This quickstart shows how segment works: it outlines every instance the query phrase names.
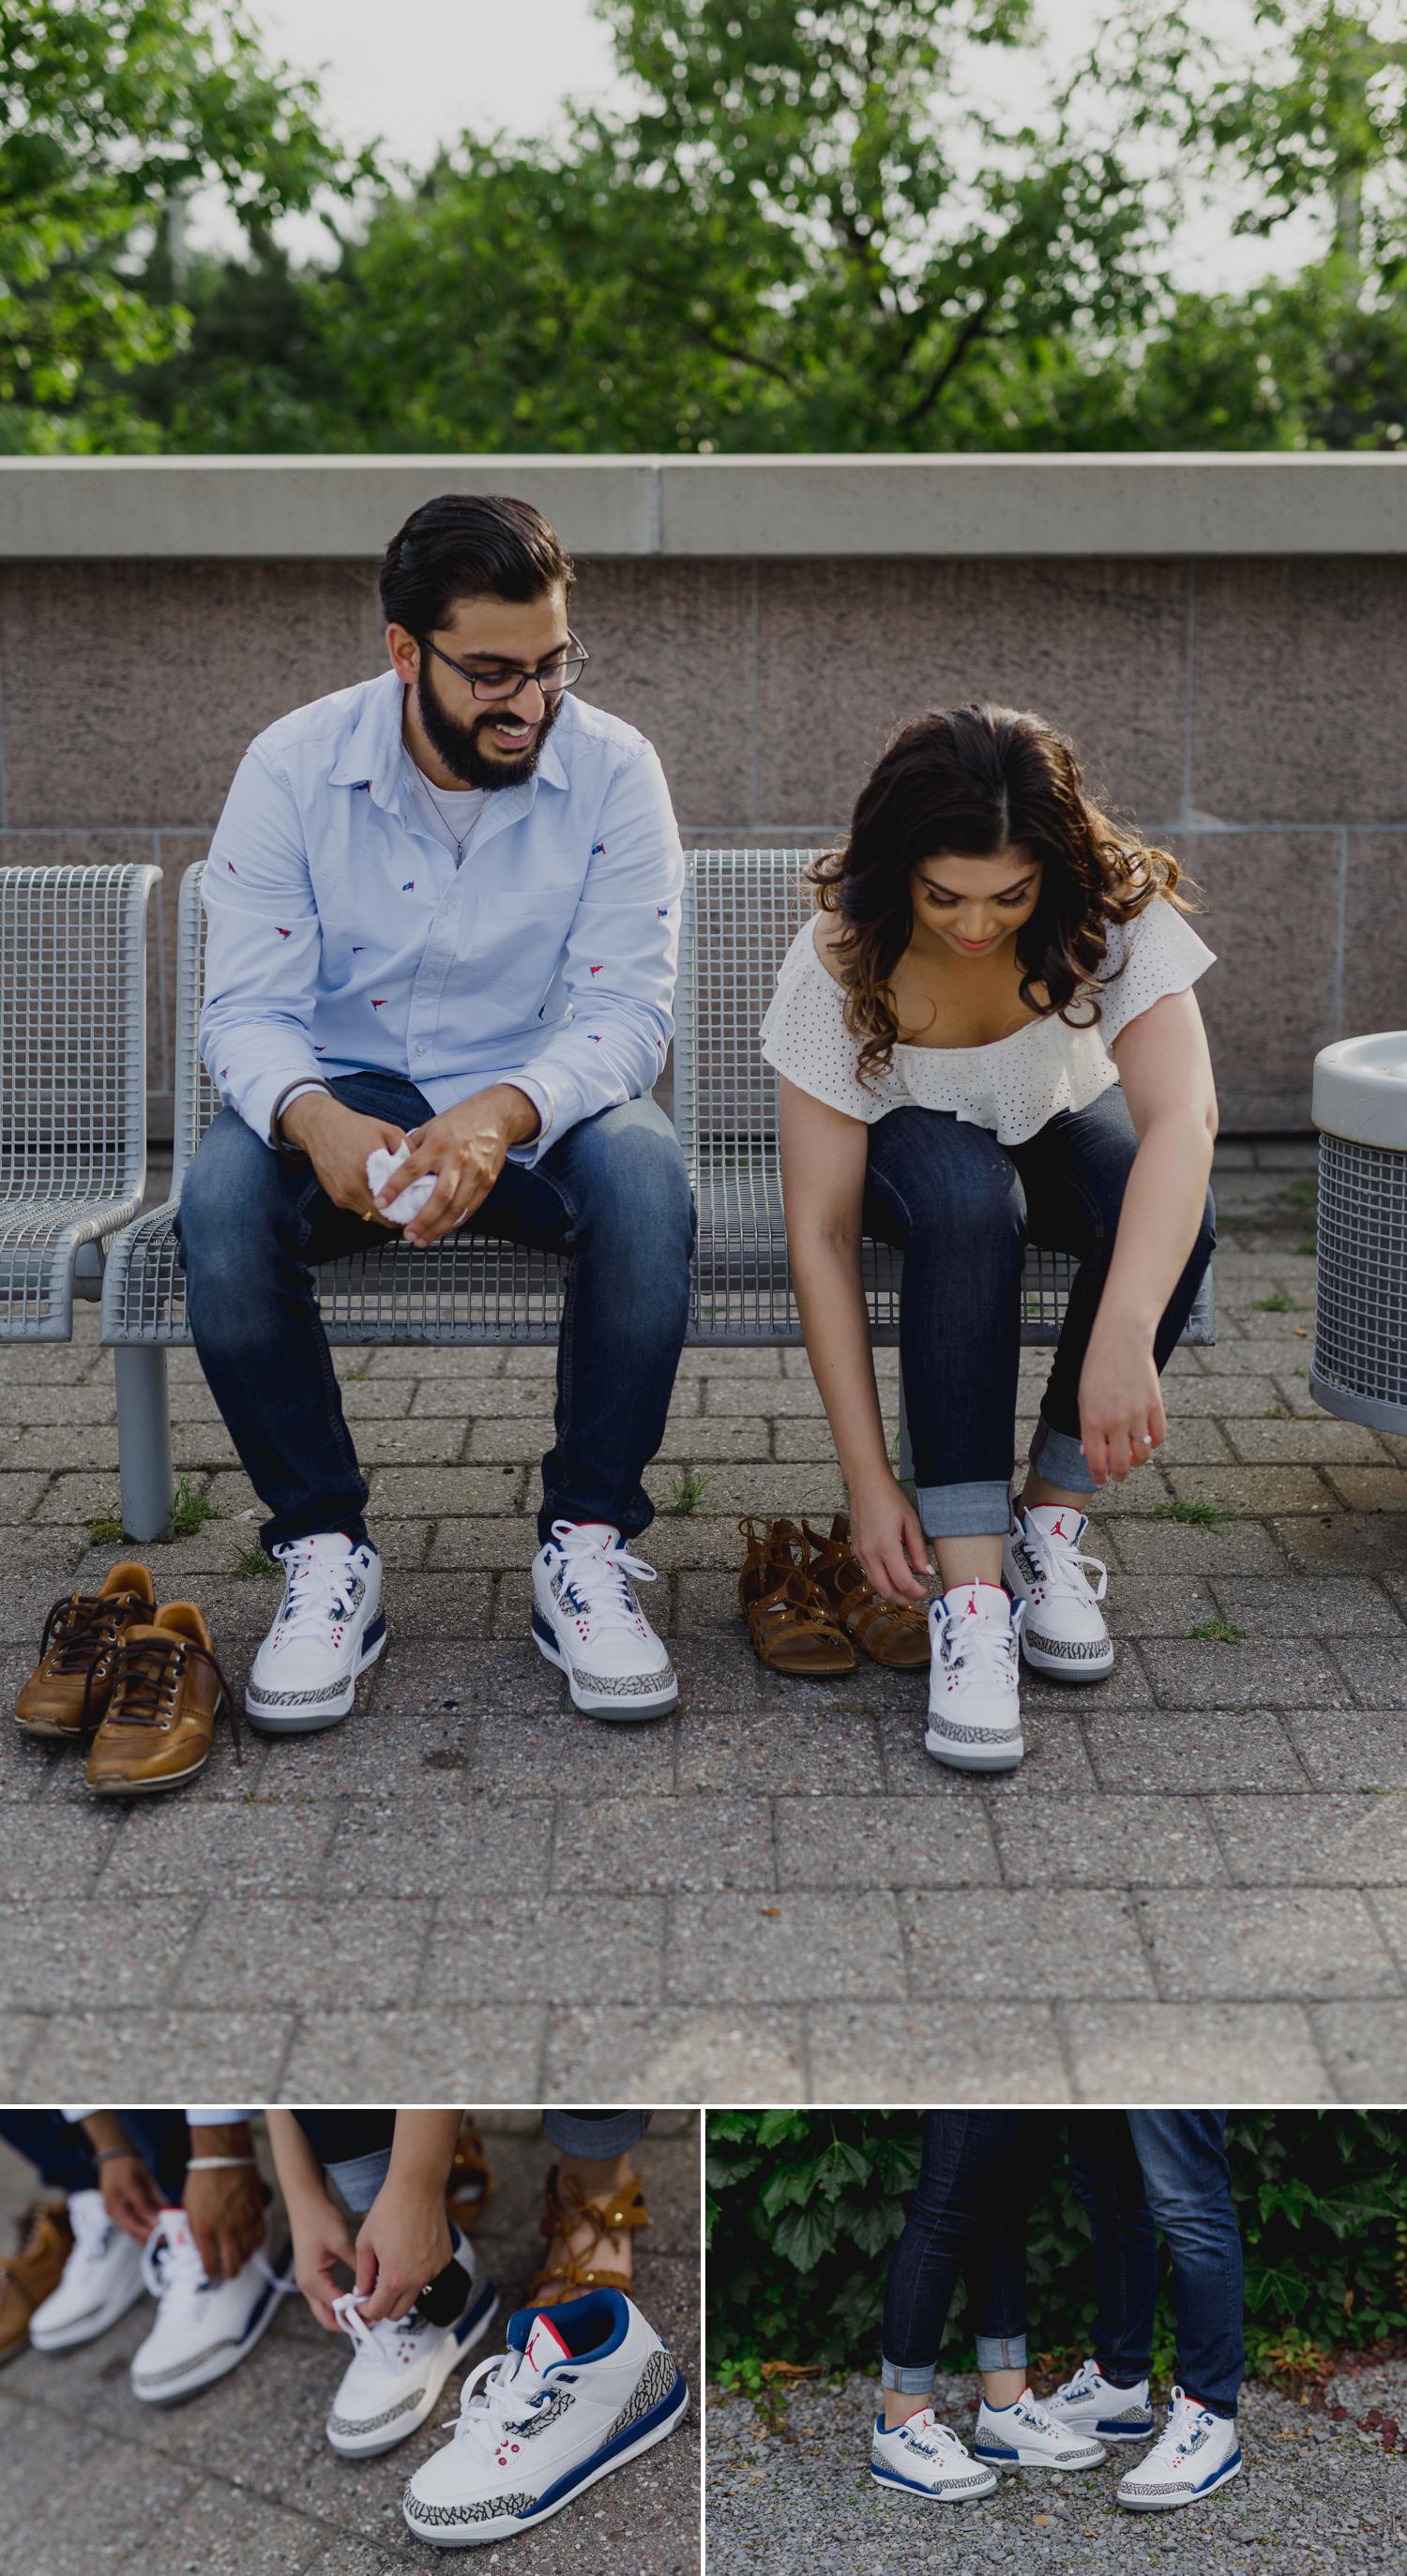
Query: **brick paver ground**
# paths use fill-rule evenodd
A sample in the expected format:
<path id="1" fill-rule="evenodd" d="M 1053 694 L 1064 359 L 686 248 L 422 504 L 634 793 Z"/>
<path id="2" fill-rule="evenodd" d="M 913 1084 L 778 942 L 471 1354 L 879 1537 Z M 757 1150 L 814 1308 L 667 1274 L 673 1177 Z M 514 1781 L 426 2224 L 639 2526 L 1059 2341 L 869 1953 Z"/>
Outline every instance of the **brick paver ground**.
<path id="1" fill-rule="evenodd" d="M 68 2355 L 24 2354 L 0 2371 L 0 2576 L 119 2576 L 361 2576 L 406 2576 L 437 2561 L 405 2528 L 399 2504 L 409 2475 L 443 2442 L 458 2405 L 459 2373 L 448 2382 L 432 2423 L 392 2453 L 360 2463 L 337 2457 L 325 2442 L 324 2419 L 348 2347 L 319 2328 L 297 2295 L 289 2298 L 259 2349 L 228 2379 L 168 2410 L 138 2403 L 128 2387 L 128 2363 L 153 2313 L 146 2299 L 96 2343 Z M 640 2152 L 653 2225 L 638 2241 L 638 2300 L 683 2367 L 695 2399 L 682 2424 L 665 2442 L 541 2527 L 527 2548 L 534 2576 L 692 2576 L 699 2564 L 699 2165 L 696 2121 L 678 2114 L 661 2119 Z M 522 2117 L 506 2129 L 500 2114 L 479 2115 L 498 2187 L 475 2237 L 504 2305 L 471 2361 L 501 2349 L 505 2317 L 523 2300 L 542 2247 L 536 2231 L 547 2150 Z M 0 2145 L 0 2234 L 9 2245 L 14 2215 L 34 2193 L 33 2172 Z M 483 2552 L 487 2565 L 510 2565 L 511 2548 Z"/>
<path id="2" fill-rule="evenodd" d="M 1174 1357 L 1168 1449 L 1099 1515 L 1120 1655 L 1110 1680 L 1084 1690 L 1026 1681 L 1028 1758 L 1009 1780 L 962 1779 L 923 1752 L 923 1681 L 863 1663 L 852 1678 L 808 1686 L 762 1673 L 736 1614 L 739 1513 L 825 1512 L 841 1498 L 830 1441 L 802 1352 L 688 1352 L 657 1467 L 651 1610 L 672 1640 L 684 1687 L 675 1719 L 634 1729 L 581 1719 L 526 1637 L 534 1462 L 548 1440 L 551 1355 L 532 1351 L 367 1350 L 339 1355 L 389 1573 L 391 1646 L 348 1723 L 320 1737 L 219 1753 L 191 1791 L 121 1813 L 88 1800 L 77 1760 L 1 1732 L 0 2083 L 13 2094 L 151 2092 L 238 2076 L 260 2094 L 540 2097 L 558 2090 L 662 2099 L 931 2098 L 1407 2099 L 1407 1484 L 1403 1445 L 1319 1414 L 1309 1402 L 1312 1153 L 1293 1139 L 1221 1152 L 1218 1347 Z M 6 1567 L 0 1683 L 21 1679 L 53 1596 L 99 1577 L 120 1550 L 90 1543 L 89 1522 L 118 1508 L 112 1373 L 88 1311 L 72 1348 L 0 1350 L 8 1451 L 0 1465 Z M 190 1353 L 173 1355 L 177 1465 L 220 1518 L 150 1555 L 161 1594 L 197 1597 L 237 1684 L 276 1594 L 237 1572 L 256 1511 Z M 668 1508 L 689 1472 L 706 1480 L 692 1513 Z M 1044 1361 L 1031 1352 L 1022 1371 L 1033 1411 Z"/>

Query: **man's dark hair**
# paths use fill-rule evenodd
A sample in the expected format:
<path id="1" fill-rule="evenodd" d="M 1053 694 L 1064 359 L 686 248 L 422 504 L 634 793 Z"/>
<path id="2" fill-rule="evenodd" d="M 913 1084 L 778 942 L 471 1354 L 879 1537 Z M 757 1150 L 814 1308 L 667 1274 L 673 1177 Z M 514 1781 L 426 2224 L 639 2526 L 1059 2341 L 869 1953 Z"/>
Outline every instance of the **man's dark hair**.
<path id="1" fill-rule="evenodd" d="M 379 577 L 380 598 L 386 623 L 398 623 L 419 639 L 445 623 L 457 599 L 487 597 L 518 603 L 532 602 L 559 585 L 570 591 L 574 577 L 573 562 L 552 527 L 532 505 L 510 496 L 445 495 L 424 503 L 412 513 L 386 550 Z"/>

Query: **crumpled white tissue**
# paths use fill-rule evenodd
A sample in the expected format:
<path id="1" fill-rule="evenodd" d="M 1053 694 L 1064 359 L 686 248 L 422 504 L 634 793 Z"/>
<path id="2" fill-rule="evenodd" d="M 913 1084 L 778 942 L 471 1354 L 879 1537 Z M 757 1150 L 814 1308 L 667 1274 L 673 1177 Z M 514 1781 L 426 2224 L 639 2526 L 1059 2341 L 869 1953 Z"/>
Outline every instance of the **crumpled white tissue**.
<path id="1" fill-rule="evenodd" d="M 403 1189 L 389 1207 L 380 1211 L 394 1224 L 405 1225 L 423 1209 L 437 1185 L 437 1175 L 424 1175 Z M 385 1147 L 374 1149 L 367 1159 L 367 1179 L 373 1198 L 378 1199 L 395 1173 L 410 1157 L 410 1148 L 404 1141 L 393 1156 Z"/>

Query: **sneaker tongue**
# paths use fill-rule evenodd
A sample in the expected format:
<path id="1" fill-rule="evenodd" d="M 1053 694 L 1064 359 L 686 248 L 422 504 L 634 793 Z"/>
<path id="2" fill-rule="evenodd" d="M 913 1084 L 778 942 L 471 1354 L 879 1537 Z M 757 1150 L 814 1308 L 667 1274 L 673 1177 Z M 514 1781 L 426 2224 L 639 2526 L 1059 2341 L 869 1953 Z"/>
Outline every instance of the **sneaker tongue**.
<path id="1" fill-rule="evenodd" d="M 1037 1506 L 1029 1509 L 1024 1515 L 1032 1526 L 1048 1536 L 1060 1539 L 1077 1546 L 1088 1525 L 1087 1517 L 1072 1506 Z"/>
<path id="2" fill-rule="evenodd" d="M 1008 1596 L 1002 1587 L 973 1582 L 955 1586 L 944 1595 L 945 1604 L 954 1617 L 960 1620 L 972 1618 L 980 1625 L 996 1625 L 1006 1628 L 1010 1625 L 1011 1608 Z"/>
<path id="3" fill-rule="evenodd" d="M 604 1550 L 621 1545 L 621 1532 L 613 1525 L 597 1521 L 583 1521 L 572 1526 L 578 1534 Z"/>
<path id="4" fill-rule="evenodd" d="M 540 2383 L 551 2366 L 571 2356 L 570 2349 L 547 2313 L 538 2311 L 528 2329 L 524 2345 L 524 2370 Z"/>

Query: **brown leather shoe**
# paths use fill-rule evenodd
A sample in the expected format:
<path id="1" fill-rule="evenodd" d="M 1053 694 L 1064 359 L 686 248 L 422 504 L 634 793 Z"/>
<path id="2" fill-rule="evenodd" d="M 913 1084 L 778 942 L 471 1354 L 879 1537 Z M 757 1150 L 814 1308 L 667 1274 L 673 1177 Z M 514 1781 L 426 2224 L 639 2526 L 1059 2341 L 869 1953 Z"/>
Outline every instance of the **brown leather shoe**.
<path id="1" fill-rule="evenodd" d="M 55 1601 L 45 1622 L 37 1667 L 20 1689 L 15 1706 L 16 1723 L 41 1738 L 79 1741 L 109 1703 L 119 1641 L 133 1623 L 148 1620 L 156 1608 L 152 1575 L 144 1564 L 133 1562 L 114 1565 L 97 1596 L 73 1594 Z"/>
<path id="2" fill-rule="evenodd" d="M 57 2288 L 74 2241 L 64 2200 L 53 2203 L 33 2203 L 19 2222 L 19 2251 L 15 2257 L 0 2257 L 0 2364 L 13 2357 L 27 2345 L 30 2316 Z"/>
<path id="3" fill-rule="evenodd" d="M 124 1797 L 163 1790 L 185 1783 L 202 1769 L 210 1753 L 216 1717 L 223 1704 L 231 1719 L 238 1759 L 242 1759 L 236 1701 L 220 1670 L 202 1614 L 194 1604 L 178 1602 L 163 1606 L 152 1624 L 128 1628 L 118 1650 L 117 1667 L 107 1711 L 93 1739 L 86 1768 L 87 1785 L 95 1795 Z"/>

